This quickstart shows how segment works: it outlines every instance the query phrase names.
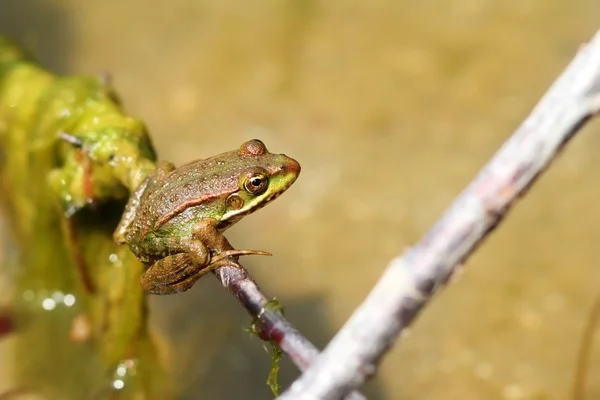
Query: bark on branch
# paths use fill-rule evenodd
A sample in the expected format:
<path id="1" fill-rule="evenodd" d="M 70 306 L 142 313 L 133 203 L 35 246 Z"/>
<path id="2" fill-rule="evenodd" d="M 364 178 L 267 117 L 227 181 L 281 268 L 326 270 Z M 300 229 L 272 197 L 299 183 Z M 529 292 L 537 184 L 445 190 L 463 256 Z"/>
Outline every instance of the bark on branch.
<path id="1" fill-rule="evenodd" d="M 219 268 L 214 271 L 217 278 L 240 302 L 248 312 L 255 319 L 258 330 L 257 334 L 264 340 L 273 342 L 279 346 L 283 352 L 287 354 L 295 365 L 303 372 L 319 354 L 319 350 L 285 319 L 281 313 L 269 306 L 269 299 L 260 289 L 253 278 L 249 274 L 246 269 L 229 257 L 230 264 Z M 353 392 L 345 396 L 346 400 L 365 400 L 364 396 L 358 392 Z"/>

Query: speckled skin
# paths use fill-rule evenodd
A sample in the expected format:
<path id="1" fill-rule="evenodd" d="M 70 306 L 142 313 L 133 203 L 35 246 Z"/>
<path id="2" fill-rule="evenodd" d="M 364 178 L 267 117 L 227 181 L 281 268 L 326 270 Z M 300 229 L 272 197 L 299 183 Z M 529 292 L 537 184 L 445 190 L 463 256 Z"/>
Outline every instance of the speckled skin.
<path id="1" fill-rule="evenodd" d="M 134 254 L 149 267 L 142 279 L 142 284 L 148 292 L 160 294 L 176 293 L 189 289 L 202 275 L 219 266 L 218 260 L 228 255 L 257 254 L 269 254 L 263 252 L 248 250 L 232 250 L 222 232 L 246 215 L 264 206 L 284 192 L 296 179 L 300 172 L 300 165 L 294 160 L 282 154 L 270 154 L 263 143 L 256 139 L 243 143 L 240 149 L 197 161 L 175 168 L 173 164 L 166 162 L 161 163 L 153 175 L 149 176 L 131 196 L 121 221 L 114 235 L 115 241 L 120 244 L 127 243 Z"/>

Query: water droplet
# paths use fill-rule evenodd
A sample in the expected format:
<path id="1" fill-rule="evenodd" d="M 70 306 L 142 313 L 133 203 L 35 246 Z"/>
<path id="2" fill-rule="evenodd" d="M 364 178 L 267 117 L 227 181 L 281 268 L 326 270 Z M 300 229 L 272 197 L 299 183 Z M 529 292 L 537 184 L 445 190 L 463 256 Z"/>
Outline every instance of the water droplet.
<path id="1" fill-rule="evenodd" d="M 119 363 L 114 371 L 113 376 L 112 385 L 114 389 L 119 390 L 123 389 L 127 384 L 127 379 L 136 374 L 136 361 L 132 359 L 128 359 Z"/>
<path id="2" fill-rule="evenodd" d="M 42 308 L 45 310 L 50 311 L 56 308 L 56 302 L 51 298 L 45 298 L 42 302 Z"/>
<path id="3" fill-rule="evenodd" d="M 76 301 L 76 299 L 74 295 L 72 294 L 68 294 L 64 296 L 63 303 L 68 307 L 70 307 L 74 305 Z"/>
<path id="4" fill-rule="evenodd" d="M 116 372 L 117 375 L 122 377 L 126 375 L 127 371 L 127 367 L 121 364 L 121 365 L 118 366 Z"/>

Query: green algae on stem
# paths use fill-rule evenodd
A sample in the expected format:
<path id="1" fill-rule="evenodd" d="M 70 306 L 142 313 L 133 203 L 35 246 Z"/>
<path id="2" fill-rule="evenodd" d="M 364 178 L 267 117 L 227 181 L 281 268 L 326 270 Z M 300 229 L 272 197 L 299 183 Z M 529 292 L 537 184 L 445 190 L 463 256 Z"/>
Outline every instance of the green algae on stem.
<path id="1" fill-rule="evenodd" d="M 19 267 L 14 275 L 13 311 L 18 329 L 15 340 L 13 382 L 15 386 L 29 388 L 52 398 L 98 398 L 169 399 L 171 389 L 160 364 L 156 346 L 147 328 L 146 297 L 138 283 L 144 267 L 128 250 L 113 243 L 112 232 L 120 217 L 129 193 L 154 169 L 156 156 L 147 132 L 142 122 L 125 114 L 112 92 L 101 79 L 93 77 L 58 77 L 40 67 L 9 41 L 0 36 L 0 198 L 8 223 L 9 230 L 19 249 Z M 127 371 L 122 365 L 132 366 Z"/>
<path id="2" fill-rule="evenodd" d="M 272 351 L 271 364 L 271 368 L 266 382 L 275 397 L 280 395 L 281 387 L 278 381 L 280 362 L 283 354 L 282 350 L 277 343 L 266 335 L 261 326 L 261 322 L 260 321 L 261 315 L 268 311 L 274 312 L 283 315 L 284 309 L 283 305 L 275 298 L 273 298 L 266 303 L 260 313 L 253 319 L 251 326 L 247 329 L 249 333 L 257 336 L 262 340 L 269 343 Z"/>

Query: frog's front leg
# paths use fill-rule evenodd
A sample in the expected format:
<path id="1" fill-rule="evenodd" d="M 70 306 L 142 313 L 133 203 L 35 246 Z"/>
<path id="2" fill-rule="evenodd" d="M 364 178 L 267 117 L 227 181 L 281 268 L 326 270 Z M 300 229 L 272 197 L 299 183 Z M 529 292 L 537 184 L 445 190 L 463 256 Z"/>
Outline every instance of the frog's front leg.
<path id="1" fill-rule="evenodd" d="M 210 262 L 212 264 L 224 258 L 245 255 L 264 255 L 271 256 L 272 254 L 264 251 L 252 250 L 238 250 L 234 249 L 226 238 L 218 229 L 219 221 L 212 218 L 203 218 L 200 222 L 195 225 L 193 229 L 193 237 L 203 243 L 213 251 L 213 255 Z"/>

